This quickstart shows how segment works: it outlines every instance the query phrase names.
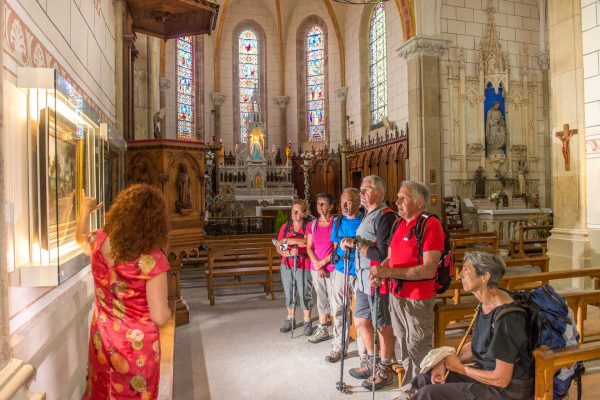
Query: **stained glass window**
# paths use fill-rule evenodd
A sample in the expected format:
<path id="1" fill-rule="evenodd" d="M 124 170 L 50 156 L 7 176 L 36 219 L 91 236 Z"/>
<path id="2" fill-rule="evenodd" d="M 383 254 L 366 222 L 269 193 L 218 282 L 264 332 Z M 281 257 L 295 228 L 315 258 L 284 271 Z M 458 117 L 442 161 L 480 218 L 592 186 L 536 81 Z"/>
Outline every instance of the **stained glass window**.
<path id="1" fill-rule="evenodd" d="M 388 116 L 387 107 L 387 71 L 385 13 L 383 2 L 377 4 L 371 17 L 370 26 L 369 52 L 370 56 L 370 98 L 371 126 L 376 127 L 381 125 L 384 117 Z"/>
<path id="2" fill-rule="evenodd" d="M 177 39 L 177 133 L 178 139 L 194 139 L 194 92 L 193 69 L 193 41 L 191 36 L 187 36 Z"/>
<path id="3" fill-rule="evenodd" d="M 309 141 L 325 140 L 325 78 L 324 73 L 325 47 L 323 30 L 319 26 L 314 26 L 307 31 L 305 44 L 306 54 L 306 98 L 307 120 L 307 133 Z"/>
<path id="4" fill-rule="evenodd" d="M 260 91 L 259 78 L 259 42 L 256 33 L 251 30 L 244 30 L 240 35 L 238 40 L 239 52 L 239 93 L 240 115 L 240 141 L 247 144 L 248 138 L 248 124 L 253 120 L 253 107 L 258 100 L 257 95 Z"/>

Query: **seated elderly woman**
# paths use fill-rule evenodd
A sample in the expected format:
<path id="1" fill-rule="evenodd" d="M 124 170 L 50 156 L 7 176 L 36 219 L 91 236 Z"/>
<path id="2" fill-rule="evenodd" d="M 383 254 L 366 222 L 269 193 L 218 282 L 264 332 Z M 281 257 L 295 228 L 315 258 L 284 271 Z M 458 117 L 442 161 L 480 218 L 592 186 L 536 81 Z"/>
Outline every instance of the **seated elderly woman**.
<path id="1" fill-rule="evenodd" d="M 514 309 L 514 301 L 508 293 L 497 287 L 505 272 L 506 266 L 500 257 L 482 252 L 465 253 L 463 267 L 459 276 L 465 291 L 472 293 L 480 302 L 479 311 L 474 322 L 471 341 L 466 343 L 458 355 L 453 354 L 448 356 L 440 362 L 427 374 L 421 374 L 414 378 L 413 385 L 418 389 L 414 399 L 456 399 L 460 398 L 473 399 L 531 399 L 533 394 L 532 358 L 528 348 L 527 315 Z M 514 310 L 501 313 L 509 304 Z"/>

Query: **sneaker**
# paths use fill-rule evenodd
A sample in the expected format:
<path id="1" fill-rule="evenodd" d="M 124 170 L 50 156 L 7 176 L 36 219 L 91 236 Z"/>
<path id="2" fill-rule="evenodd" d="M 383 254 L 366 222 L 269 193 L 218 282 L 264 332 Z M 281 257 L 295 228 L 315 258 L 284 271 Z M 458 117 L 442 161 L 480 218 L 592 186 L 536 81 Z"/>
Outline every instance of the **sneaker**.
<path id="1" fill-rule="evenodd" d="M 315 344 L 326 340 L 330 338 L 330 335 L 328 329 L 324 326 L 318 325 L 317 328 L 312 335 L 308 339 L 309 342 Z"/>
<path id="2" fill-rule="evenodd" d="M 384 365 L 378 362 L 374 376 L 370 375 L 362 384 L 362 387 L 370 391 L 373 390 L 373 383 L 376 391 L 386 386 L 391 384 L 393 381 L 393 376 L 390 365 Z"/>
<path id="3" fill-rule="evenodd" d="M 283 333 L 287 333 L 291 331 L 292 329 L 292 319 L 287 319 L 286 317 L 286 319 L 284 322 L 284 323 L 280 329 L 280 332 Z"/>
<path id="4" fill-rule="evenodd" d="M 340 360 L 341 356 L 341 352 L 332 350 L 325 358 L 326 361 L 330 363 L 334 363 Z"/>
<path id="5" fill-rule="evenodd" d="M 304 335 L 307 336 L 311 336 L 313 332 L 313 329 L 312 322 L 310 321 L 306 322 L 305 321 L 304 331 Z"/>
<path id="6" fill-rule="evenodd" d="M 366 379 L 372 375 L 374 361 L 374 357 L 368 357 L 365 362 L 361 361 L 361 366 L 357 368 L 350 369 L 349 374 L 353 377 L 357 379 Z"/>

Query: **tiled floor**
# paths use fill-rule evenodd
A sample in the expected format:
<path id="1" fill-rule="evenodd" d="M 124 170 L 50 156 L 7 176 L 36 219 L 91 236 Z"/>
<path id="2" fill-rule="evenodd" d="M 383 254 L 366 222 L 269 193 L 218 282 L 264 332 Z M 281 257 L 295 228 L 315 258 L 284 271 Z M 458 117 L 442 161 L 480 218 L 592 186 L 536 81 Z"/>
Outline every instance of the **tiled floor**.
<path id="1" fill-rule="evenodd" d="M 216 297 L 216 306 L 209 307 L 205 288 L 191 288 L 182 290 L 182 295 L 190 307 L 190 325 L 176 328 L 175 357 L 175 400 L 232 400 L 237 399 L 252 400 L 309 399 L 328 400 L 341 399 L 362 400 L 371 399 L 371 394 L 360 387 L 360 381 L 348 376 L 348 370 L 358 365 L 354 342 L 350 348 L 350 358 L 346 361 L 344 379 L 348 385 L 354 386 L 354 392 L 350 397 L 335 390 L 335 383 L 339 380 L 340 364 L 329 364 L 323 360 L 330 347 L 329 341 L 314 345 L 307 342 L 301 327 L 296 329 L 297 336 L 292 339 L 290 334 L 280 334 L 279 329 L 285 315 L 282 293 L 278 293 L 275 301 L 268 300 L 262 293 L 220 297 Z M 583 400 L 600 399 L 600 372 L 583 377 Z M 378 400 L 390 400 L 396 397 L 396 382 L 391 386 L 375 394 Z M 576 392 L 573 384 L 570 399 L 576 399 Z"/>

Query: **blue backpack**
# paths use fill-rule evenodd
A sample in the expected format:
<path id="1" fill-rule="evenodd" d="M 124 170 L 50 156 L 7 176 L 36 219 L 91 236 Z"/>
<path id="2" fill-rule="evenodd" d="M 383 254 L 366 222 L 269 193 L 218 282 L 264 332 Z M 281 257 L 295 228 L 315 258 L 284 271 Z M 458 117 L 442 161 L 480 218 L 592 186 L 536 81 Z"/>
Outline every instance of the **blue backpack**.
<path id="1" fill-rule="evenodd" d="M 565 300 L 549 285 L 545 285 L 540 288 L 509 293 L 519 307 L 508 306 L 495 315 L 494 322 L 498 320 L 501 316 L 512 311 L 527 313 L 529 335 L 529 348 L 530 352 L 539 347 L 545 345 L 554 350 L 578 344 L 579 340 L 579 333 Z M 577 362 L 570 368 L 562 368 L 554 375 L 553 400 L 560 400 L 566 397 L 572 381 L 576 381 L 578 385 L 578 399 L 581 399 L 581 388 L 580 379 L 585 369 L 581 362 Z"/>

